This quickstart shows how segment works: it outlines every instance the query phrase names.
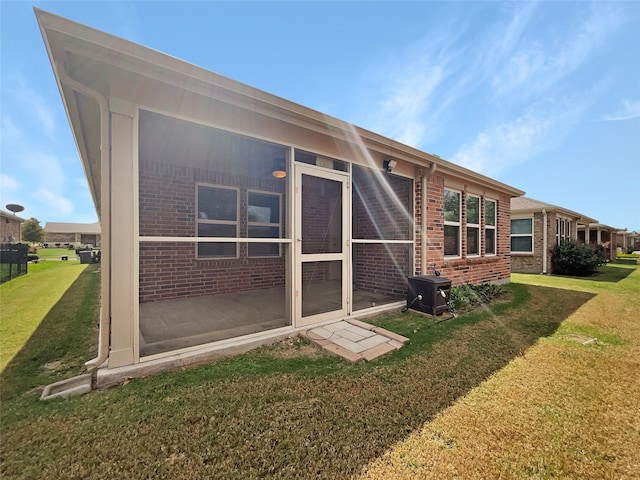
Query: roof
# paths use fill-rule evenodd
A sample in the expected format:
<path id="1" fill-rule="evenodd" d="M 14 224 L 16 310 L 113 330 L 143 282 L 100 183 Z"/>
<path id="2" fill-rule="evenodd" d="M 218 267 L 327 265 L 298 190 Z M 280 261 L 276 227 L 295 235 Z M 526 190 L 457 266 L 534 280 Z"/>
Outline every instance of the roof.
<path id="1" fill-rule="evenodd" d="M 24 222 L 27 221 L 23 218 L 18 216 L 13 213 L 10 213 L 0 209 L 0 217 L 9 218 L 17 220 L 21 222 Z"/>
<path id="2" fill-rule="evenodd" d="M 70 233 L 93 234 L 100 234 L 101 231 L 99 222 L 91 223 L 74 223 L 52 222 L 47 222 L 44 228 L 47 233 Z"/>
<path id="3" fill-rule="evenodd" d="M 582 220 L 582 223 L 597 223 L 597 220 L 577 212 L 555 205 L 530 198 L 522 196 L 520 197 L 515 197 L 511 199 L 511 213 L 529 213 L 545 211 L 558 213 L 576 218 L 576 220 Z"/>
<path id="4" fill-rule="evenodd" d="M 101 131 L 101 112 L 96 102 L 101 100 L 88 92 L 86 86 L 107 100 L 112 90 L 109 82 L 130 81 L 136 82 L 136 89 L 127 89 L 130 95 L 143 95 L 152 88 L 189 94 L 194 98 L 211 100 L 227 108 L 234 108 L 234 112 L 247 113 L 283 123 L 307 137 L 320 136 L 350 145 L 354 151 L 361 151 L 363 147 L 368 151 L 406 161 L 426 169 L 436 165 L 438 171 L 455 177 L 466 182 L 473 182 L 511 196 L 524 195 L 523 191 L 440 158 L 311 109 L 241 83 L 168 55 L 35 8 L 34 9 L 87 177 L 97 211 L 101 216 L 101 156 L 109 151 L 110 145 L 100 145 Z M 101 109 L 108 109 L 109 105 L 103 103 Z"/>
<path id="5" fill-rule="evenodd" d="M 594 223 L 589 223 L 588 226 L 591 229 L 601 229 L 608 230 L 614 232 L 618 232 L 621 230 L 618 228 L 612 227 L 605 224 L 600 223 L 596 222 L 592 222 Z"/>

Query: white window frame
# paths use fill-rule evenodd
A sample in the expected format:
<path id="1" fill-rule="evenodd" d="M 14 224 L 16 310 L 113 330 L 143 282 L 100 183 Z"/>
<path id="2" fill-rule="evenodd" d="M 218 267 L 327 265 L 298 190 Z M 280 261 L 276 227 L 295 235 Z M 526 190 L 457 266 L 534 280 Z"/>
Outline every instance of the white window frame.
<path id="1" fill-rule="evenodd" d="M 497 200 L 485 198 L 482 206 L 483 210 L 485 235 L 483 238 L 483 243 L 485 250 L 485 256 L 496 256 L 498 247 L 497 242 L 497 219 L 498 215 L 497 206 Z M 486 219 L 486 205 L 488 201 L 494 204 L 493 213 L 494 211 L 493 225 L 488 225 Z M 493 240 L 494 252 L 490 253 L 486 253 L 486 234 L 489 230 L 493 232 Z"/>
<path id="2" fill-rule="evenodd" d="M 481 236 L 481 215 L 482 201 L 480 196 L 471 194 L 467 194 L 466 197 L 465 207 L 466 219 L 467 220 L 465 232 L 467 242 L 466 243 L 466 257 L 477 257 L 481 255 L 483 240 Z M 477 223 L 469 223 L 469 211 L 468 207 L 470 198 L 474 198 L 478 200 L 477 213 L 478 216 Z M 469 229 L 474 229 L 477 233 L 477 251 L 473 253 L 469 253 Z"/>
<path id="3" fill-rule="evenodd" d="M 247 238 L 264 238 L 262 237 L 251 237 L 249 231 L 250 227 L 255 226 L 278 228 L 278 234 L 276 238 L 280 239 L 282 234 L 282 222 L 283 218 L 282 203 L 282 194 L 277 192 L 249 189 L 247 192 L 247 210 L 246 214 L 247 218 Z M 249 220 L 249 214 L 250 200 L 249 200 L 251 193 L 268 196 L 278 197 L 278 205 L 279 213 L 278 211 L 279 223 L 273 223 L 253 222 Z M 282 255 L 282 243 L 277 243 L 278 247 L 278 255 L 250 255 L 249 250 L 252 243 L 262 243 L 260 242 L 249 242 L 247 245 L 247 258 L 255 259 L 260 258 L 280 258 Z"/>
<path id="4" fill-rule="evenodd" d="M 444 253 L 444 257 L 450 259 L 457 258 L 461 258 L 462 242 L 461 243 L 462 235 L 462 223 L 461 219 L 462 213 L 462 191 L 445 187 L 443 194 L 443 212 L 444 226 L 453 226 L 458 228 L 458 252 L 455 254 L 448 254 Z M 458 194 L 458 222 L 446 220 L 446 202 L 445 200 L 447 191 Z M 443 230 L 443 252 L 445 247 L 444 236 L 444 227 Z"/>
<path id="5" fill-rule="evenodd" d="M 534 253 L 535 249 L 534 242 L 534 219 L 531 215 L 526 217 L 512 217 L 510 221 L 517 220 L 529 220 L 531 224 L 531 233 L 521 234 L 514 234 L 510 232 L 510 248 L 511 254 L 529 255 Z M 514 237 L 518 238 L 525 237 L 531 237 L 531 251 L 514 251 L 511 247 L 511 238 L 515 238 Z M 511 231 L 511 225 L 510 228 Z"/>
<path id="6" fill-rule="evenodd" d="M 556 216 L 556 245 L 572 240 L 572 221 L 566 217 Z"/>
<path id="7" fill-rule="evenodd" d="M 240 188 L 216 184 L 202 183 L 196 182 L 196 201 L 195 205 L 196 209 L 196 238 L 198 238 L 196 245 L 196 258 L 199 260 L 226 260 L 239 258 L 239 245 L 235 242 L 235 256 L 199 255 L 199 243 L 219 243 L 217 242 L 234 243 L 228 240 L 234 240 L 238 238 L 240 211 Z M 199 200 L 201 186 L 203 188 L 214 188 L 235 191 L 236 197 L 236 217 L 235 221 L 210 219 L 206 218 L 201 218 L 201 214 L 199 211 Z M 235 225 L 236 236 L 232 237 L 198 237 L 199 226 L 204 224 L 221 225 Z M 206 239 L 204 242 L 200 239 Z"/>

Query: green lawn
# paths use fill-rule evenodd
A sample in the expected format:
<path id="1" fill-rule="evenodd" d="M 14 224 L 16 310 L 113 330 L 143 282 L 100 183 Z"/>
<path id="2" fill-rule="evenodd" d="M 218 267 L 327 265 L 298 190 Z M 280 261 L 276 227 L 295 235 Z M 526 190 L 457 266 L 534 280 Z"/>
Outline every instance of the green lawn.
<path id="1" fill-rule="evenodd" d="M 62 262 L 44 261 L 37 264 L 29 264 L 27 274 L 0 285 L 0 307 L 2 314 L 0 321 L 0 371 L 2 371 L 14 355 L 18 352 L 41 323 L 47 314 L 56 304 L 87 265 L 81 265 L 76 261 Z"/>
<path id="2" fill-rule="evenodd" d="M 74 249 L 62 248 L 38 248 L 36 253 L 41 259 L 48 260 L 61 260 L 62 256 L 68 256 L 70 261 L 76 260 L 77 255 Z"/>
<path id="3" fill-rule="evenodd" d="M 624 328 L 585 320 L 592 317 L 603 322 L 609 313 L 622 317 L 636 314 L 640 272 L 608 265 L 599 276 L 587 280 L 539 276 L 518 277 L 507 289 L 508 294 L 488 307 L 439 323 L 423 315 L 394 313 L 376 318 L 375 322 L 410 339 L 409 344 L 393 354 L 369 363 L 351 364 L 296 339 L 221 361 L 131 382 L 116 388 L 64 400 L 38 401 L 38 383 L 17 384 L 17 364 L 26 363 L 37 374 L 41 364 L 59 361 L 62 351 L 32 362 L 32 345 L 27 345 L 2 374 L 2 431 L 0 475 L 4 478 L 210 478 L 233 479 L 270 478 L 346 478 L 368 472 L 375 478 L 395 478 L 384 473 L 376 477 L 377 460 L 388 466 L 396 448 L 425 430 L 446 454 L 463 455 L 446 435 L 429 430 L 431 424 L 475 396 L 505 372 L 541 357 L 564 366 L 564 359 L 577 360 L 578 379 L 566 374 L 556 379 L 552 367 L 520 373 L 509 382 L 547 399 L 564 392 L 577 392 L 577 399 L 565 395 L 535 422 L 512 423 L 515 414 L 501 415 L 499 409 L 517 405 L 526 412 L 526 403 L 518 403 L 520 397 L 490 390 L 472 411 L 453 419 L 470 430 L 474 412 L 490 411 L 497 433 L 521 426 L 536 440 L 534 446 L 549 456 L 546 475 L 526 465 L 527 457 L 543 462 L 532 451 L 517 451 L 513 438 L 474 431 L 477 441 L 474 460 L 461 463 L 459 478 L 496 478 L 491 456 L 482 449 L 490 436 L 492 449 L 506 458 L 517 455 L 512 464 L 498 463 L 503 478 L 631 478 L 629 467 L 639 459 L 624 448 L 634 434 L 628 416 L 588 415 L 587 433 L 591 434 L 604 427 L 608 441 L 603 447 L 616 461 L 597 455 L 587 463 L 597 476 L 575 474 L 585 459 L 570 446 L 567 425 L 559 421 L 559 431 L 551 429 L 550 450 L 534 434 L 547 432 L 546 417 L 552 426 L 565 407 L 571 422 L 583 426 L 571 409 L 574 400 L 578 411 L 589 398 L 597 399 L 594 409 L 620 407 L 620 397 L 635 403 L 637 395 L 614 380 L 622 395 L 602 398 L 572 385 L 573 390 L 556 390 L 556 385 L 590 379 L 581 362 L 593 365 L 598 356 L 615 361 L 625 348 L 637 348 L 637 334 L 629 334 L 631 319 L 617 320 Z M 73 317 L 81 298 L 96 298 L 100 286 L 92 281 L 91 264 L 73 285 L 54 316 L 47 316 L 53 327 L 59 317 Z M 74 328 L 65 325 L 34 336 L 53 345 L 66 345 L 70 330 L 93 333 L 96 316 L 85 315 Z M 393 472 L 428 478 L 432 468 L 419 457 L 400 456 L 400 469 Z M 586 360 L 579 356 L 580 348 L 570 339 L 577 335 L 598 335 L 602 341 L 589 348 Z M 542 344 L 556 348 L 551 356 L 536 353 Z M 609 393 L 608 377 L 597 374 L 596 378 Z M 529 390 L 524 382 L 528 378 L 540 378 Z M 638 376 L 638 363 L 627 373 Z M 79 357 L 65 363 L 80 365 Z M 551 468 L 559 463 L 565 470 Z"/>

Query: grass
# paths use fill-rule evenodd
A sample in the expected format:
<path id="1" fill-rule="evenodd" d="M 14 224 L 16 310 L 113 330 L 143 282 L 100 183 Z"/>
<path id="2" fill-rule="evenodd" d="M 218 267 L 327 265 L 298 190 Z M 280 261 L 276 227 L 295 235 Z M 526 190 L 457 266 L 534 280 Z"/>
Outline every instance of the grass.
<path id="1" fill-rule="evenodd" d="M 640 454 L 637 448 L 640 443 L 640 381 L 640 332 L 638 326 L 640 307 L 640 270 L 620 265 L 611 265 L 602 269 L 601 274 L 591 279 L 580 279 L 534 275 L 513 275 L 512 281 L 529 288 L 552 287 L 560 299 L 569 291 L 592 292 L 594 296 L 568 316 L 553 335 L 542 337 L 536 344 L 450 407 L 440 412 L 420 429 L 394 445 L 384 455 L 370 463 L 362 472 L 361 478 L 375 479 L 386 478 L 469 478 L 565 478 L 598 479 L 637 478 Z"/>
<path id="2" fill-rule="evenodd" d="M 36 264 L 29 264 L 27 274 L 0 285 L 0 309 L 2 313 L 0 320 L 0 372 L 4 369 L 7 364 L 22 347 L 40 324 L 47 314 L 56 304 L 86 266 L 73 261 L 68 262 L 43 262 Z"/>
<path id="3" fill-rule="evenodd" d="M 48 260 L 60 260 L 62 256 L 68 256 L 70 260 L 76 259 L 77 255 L 74 249 L 62 248 L 38 248 L 36 253 L 41 259 Z"/>
<path id="4" fill-rule="evenodd" d="M 580 280 L 579 289 L 572 289 L 578 280 L 527 275 L 507 287 L 508 295 L 487 307 L 437 324 L 432 318 L 413 313 L 386 315 L 370 320 L 411 339 L 408 346 L 370 363 L 353 365 L 296 339 L 214 363 L 131 382 L 120 387 L 59 401 L 38 402 L 38 391 L 27 385 L 16 387 L 11 397 L 3 400 L 0 475 L 4 478 L 212 478 L 235 479 L 268 478 L 348 478 L 362 474 L 371 478 L 523 478 L 632 478 L 639 456 L 632 447 L 638 439 L 637 401 L 639 376 L 637 327 L 633 313 L 638 311 L 639 272 L 609 265 L 602 271 L 609 281 Z M 51 331 L 47 335 L 64 345 L 68 331 Z M 98 286 L 76 284 L 72 289 L 96 290 Z M 595 336 L 599 341 L 585 345 L 581 339 Z M 539 280 L 551 285 L 534 285 Z"/>

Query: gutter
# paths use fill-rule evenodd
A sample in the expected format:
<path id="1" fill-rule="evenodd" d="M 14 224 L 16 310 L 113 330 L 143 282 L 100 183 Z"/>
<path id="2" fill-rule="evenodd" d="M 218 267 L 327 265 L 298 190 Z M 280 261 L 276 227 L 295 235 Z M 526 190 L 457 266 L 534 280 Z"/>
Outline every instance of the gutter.
<path id="1" fill-rule="evenodd" d="M 428 173 L 422 172 L 421 181 L 422 194 L 421 209 L 421 216 L 422 220 L 421 229 L 421 275 L 426 275 L 427 267 L 427 217 L 427 175 L 431 175 L 435 173 L 437 166 L 436 162 L 432 162 L 430 167 Z"/>
<path id="2" fill-rule="evenodd" d="M 110 329 L 110 276 L 110 230 L 111 212 L 109 199 L 111 182 L 110 175 L 110 126 L 109 107 L 106 99 L 98 92 L 70 77 L 61 63 L 55 62 L 55 68 L 61 83 L 71 89 L 94 100 L 98 103 L 100 111 L 100 147 L 101 191 L 100 205 L 101 215 L 101 276 L 101 304 L 99 326 L 98 352 L 97 357 L 86 362 L 85 367 L 89 370 L 99 367 L 107 360 L 109 351 Z"/>
<path id="3" fill-rule="evenodd" d="M 548 249 L 547 240 L 548 233 L 547 228 L 547 214 L 546 209 L 542 209 L 543 217 L 543 252 L 542 250 L 543 258 L 543 265 L 542 274 L 547 274 L 547 247 Z"/>

